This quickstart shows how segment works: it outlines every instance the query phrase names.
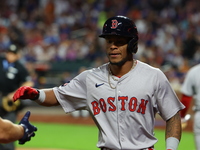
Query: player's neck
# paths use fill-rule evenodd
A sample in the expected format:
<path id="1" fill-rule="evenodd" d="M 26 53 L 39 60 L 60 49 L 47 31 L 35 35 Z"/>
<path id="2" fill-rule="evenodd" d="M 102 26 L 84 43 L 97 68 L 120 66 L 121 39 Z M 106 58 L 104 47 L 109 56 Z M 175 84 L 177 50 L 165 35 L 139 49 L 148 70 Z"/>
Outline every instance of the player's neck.
<path id="1" fill-rule="evenodd" d="M 136 60 L 131 60 L 133 61 L 128 61 L 126 62 L 122 65 L 121 66 L 117 65 L 109 64 L 109 66 L 108 66 L 110 70 L 110 74 L 114 75 L 115 76 L 120 77 L 127 73 L 134 68 L 137 62 Z"/>

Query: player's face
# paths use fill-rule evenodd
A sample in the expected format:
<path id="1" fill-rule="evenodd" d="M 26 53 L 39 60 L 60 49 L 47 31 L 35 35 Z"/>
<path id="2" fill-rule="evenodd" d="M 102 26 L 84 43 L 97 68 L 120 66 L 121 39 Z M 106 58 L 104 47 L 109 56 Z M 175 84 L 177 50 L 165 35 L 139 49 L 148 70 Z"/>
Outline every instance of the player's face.
<path id="1" fill-rule="evenodd" d="M 111 64 L 118 65 L 122 65 L 127 61 L 129 57 L 129 53 L 127 53 L 127 51 L 128 39 L 120 36 L 108 36 L 104 39 L 106 39 L 106 50 L 108 58 Z"/>

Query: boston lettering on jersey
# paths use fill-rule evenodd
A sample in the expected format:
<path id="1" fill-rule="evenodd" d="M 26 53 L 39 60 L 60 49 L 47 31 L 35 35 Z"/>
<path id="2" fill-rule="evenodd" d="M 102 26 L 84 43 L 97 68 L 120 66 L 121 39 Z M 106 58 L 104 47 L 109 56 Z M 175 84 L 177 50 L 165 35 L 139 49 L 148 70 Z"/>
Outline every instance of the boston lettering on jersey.
<path id="1" fill-rule="evenodd" d="M 126 109 L 125 105 L 128 104 L 128 105 L 127 109 L 132 112 L 136 112 L 135 111 L 138 113 L 145 114 L 146 108 L 146 106 L 148 102 L 148 100 L 143 100 L 145 99 L 138 100 L 137 98 L 133 97 L 132 96 L 129 100 L 128 96 L 119 96 L 118 99 L 121 105 L 121 108 L 119 108 L 123 111 L 127 110 Z M 106 99 L 108 100 L 104 100 L 102 97 L 99 101 L 95 101 L 91 102 L 93 111 L 94 116 L 95 115 L 98 115 L 102 110 L 105 114 L 106 111 L 110 111 L 112 112 L 116 111 L 117 108 L 115 104 L 114 105 L 115 99 L 115 97 L 110 97 Z"/>

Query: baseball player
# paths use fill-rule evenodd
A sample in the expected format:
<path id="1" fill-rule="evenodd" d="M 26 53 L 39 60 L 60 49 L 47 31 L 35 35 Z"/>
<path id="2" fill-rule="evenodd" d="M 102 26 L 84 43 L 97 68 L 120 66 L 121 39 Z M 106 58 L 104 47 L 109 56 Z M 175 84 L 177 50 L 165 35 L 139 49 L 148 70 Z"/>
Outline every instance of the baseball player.
<path id="1" fill-rule="evenodd" d="M 30 99 L 44 106 L 50 106 L 61 105 L 66 113 L 72 112 L 76 110 L 85 109 L 89 111 L 99 130 L 99 137 L 97 147 L 103 150 L 154 150 L 154 145 L 157 141 L 154 135 L 155 114 L 158 112 L 166 122 L 166 149 L 171 150 L 177 150 L 181 135 L 181 119 L 179 113 L 179 111 L 185 107 L 180 102 L 171 87 L 170 84 L 164 74 L 158 69 L 150 66 L 138 60 L 133 59 L 133 54 L 137 52 L 138 33 L 134 22 L 130 19 L 124 16 L 115 16 L 107 20 L 103 27 L 103 31 L 100 37 L 105 39 L 106 49 L 105 51 L 109 60 L 109 62 L 99 67 L 84 71 L 78 75 L 69 82 L 61 86 L 47 89 L 42 89 L 38 90 L 27 86 L 19 88 L 15 93 L 13 99 L 15 101 L 19 99 Z"/>
<path id="2" fill-rule="evenodd" d="M 13 123 L 9 120 L 0 118 L 0 143 L 6 144 L 7 143 L 13 142 L 17 140 L 19 141 L 19 144 L 23 144 L 32 139 L 30 138 L 35 136 L 35 131 L 37 131 L 37 127 L 36 127 L 29 123 L 30 111 L 27 111 L 25 115 L 23 117 L 18 125 Z"/>
<path id="3" fill-rule="evenodd" d="M 199 120 L 200 116 L 200 74 L 199 76 L 200 68 L 200 64 L 194 66 L 190 69 L 186 75 L 185 79 L 181 88 L 182 95 L 181 102 L 187 107 L 181 111 L 181 117 L 183 118 L 185 117 L 190 106 L 190 104 L 193 98 L 194 98 L 194 113 L 195 111 L 194 118 L 194 123 L 193 127 L 195 140 L 196 145 L 196 149 L 199 150 L 200 150 L 200 118 Z"/>

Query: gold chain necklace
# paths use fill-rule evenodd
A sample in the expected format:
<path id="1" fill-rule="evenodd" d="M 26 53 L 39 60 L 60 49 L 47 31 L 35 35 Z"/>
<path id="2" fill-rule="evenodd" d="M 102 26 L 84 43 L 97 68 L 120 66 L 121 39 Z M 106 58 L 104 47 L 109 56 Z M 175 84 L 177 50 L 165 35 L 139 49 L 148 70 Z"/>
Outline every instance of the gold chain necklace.
<path id="1" fill-rule="evenodd" d="M 118 81 L 119 80 L 113 77 L 113 76 L 110 68 L 108 64 L 108 72 L 109 70 L 108 77 L 108 81 L 109 85 L 112 89 L 116 89 L 117 85 L 115 86 L 112 85 L 111 80 L 109 80 L 112 78 L 114 81 Z M 137 63 L 137 61 L 135 60 L 133 60 L 133 65 L 131 69 L 130 70 L 134 69 Z M 110 75 L 112 77 L 110 78 Z"/>
<path id="2" fill-rule="evenodd" d="M 110 71 L 109 71 L 109 74 L 108 74 L 108 82 L 110 87 L 113 89 L 116 89 L 116 86 L 112 86 L 111 81 L 110 81 L 110 76 L 113 76 L 110 74 Z M 116 81 L 118 80 L 112 77 Z M 110 70 L 110 69 L 109 69 Z"/>

